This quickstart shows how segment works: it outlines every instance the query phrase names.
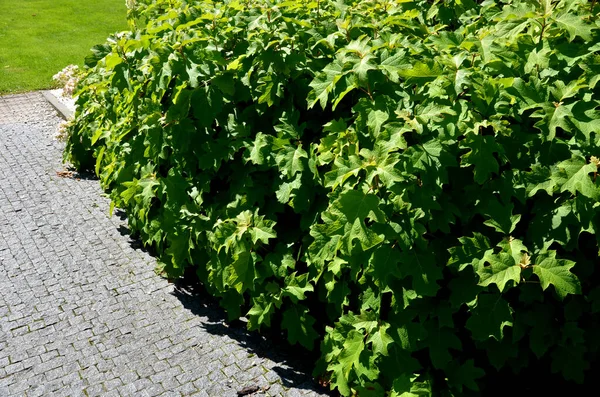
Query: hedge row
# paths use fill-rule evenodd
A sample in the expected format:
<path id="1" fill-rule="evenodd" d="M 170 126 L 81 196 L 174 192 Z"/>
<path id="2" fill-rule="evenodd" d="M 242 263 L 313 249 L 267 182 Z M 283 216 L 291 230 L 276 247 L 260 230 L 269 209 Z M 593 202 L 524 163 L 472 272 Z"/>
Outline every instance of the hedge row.
<path id="1" fill-rule="evenodd" d="M 321 351 L 315 372 L 344 396 L 493 393 L 515 379 L 552 384 L 546 374 L 559 373 L 566 381 L 585 382 L 597 367 L 600 300 L 598 245 L 600 182 L 598 178 L 600 48 L 595 1 L 461 0 L 216 1 L 146 0 L 130 4 L 131 31 L 119 33 L 93 50 L 79 93 L 78 110 L 69 131 L 66 158 L 80 168 L 94 168 L 115 206 L 125 209 L 131 230 L 158 253 L 164 274 L 173 279 L 193 268 L 207 290 L 219 299 L 231 319 L 247 316 L 249 329 L 282 329 L 290 343 Z"/>

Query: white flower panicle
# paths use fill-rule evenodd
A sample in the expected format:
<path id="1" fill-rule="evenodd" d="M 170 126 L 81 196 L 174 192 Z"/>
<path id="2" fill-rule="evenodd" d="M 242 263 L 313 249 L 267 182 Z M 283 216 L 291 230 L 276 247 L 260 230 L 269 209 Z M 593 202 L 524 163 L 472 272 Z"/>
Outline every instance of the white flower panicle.
<path id="1" fill-rule="evenodd" d="M 70 120 L 66 120 L 64 121 L 63 121 L 58 125 L 57 130 L 54 136 L 54 139 L 59 141 L 64 142 L 67 140 L 68 136 L 68 128 L 71 122 Z"/>
<path id="2" fill-rule="evenodd" d="M 63 85 L 63 91 L 62 95 L 67 97 L 71 97 L 76 87 L 80 77 L 80 71 L 78 65 L 68 65 L 62 70 L 53 76 L 53 80 L 62 85 Z"/>
<path id="3" fill-rule="evenodd" d="M 136 0 L 125 0 L 126 7 L 129 9 L 134 9 L 136 5 Z"/>

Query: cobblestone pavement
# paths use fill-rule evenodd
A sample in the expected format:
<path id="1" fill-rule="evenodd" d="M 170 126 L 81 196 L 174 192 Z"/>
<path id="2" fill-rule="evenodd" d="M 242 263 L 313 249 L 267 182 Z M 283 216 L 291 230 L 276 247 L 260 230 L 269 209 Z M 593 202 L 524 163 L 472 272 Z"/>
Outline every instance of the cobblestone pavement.
<path id="1" fill-rule="evenodd" d="M 125 222 L 117 216 L 108 217 L 109 205 L 96 180 L 65 173 L 61 158 L 62 144 L 52 139 L 60 120 L 39 93 L 0 97 L 0 396 L 112 396 L 123 395 L 146 396 L 235 396 L 243 387 L 257 386 L 262 388 L 253 395 L 322 395 L 306 372 L 309 368 L 285 354 L 279 355 L 280 348 L 256 335 L 223 323 L 224 315 L 218 307 L 188 294 L 154 274 L 155 259 L 135 246 L 124 231 Z"/>

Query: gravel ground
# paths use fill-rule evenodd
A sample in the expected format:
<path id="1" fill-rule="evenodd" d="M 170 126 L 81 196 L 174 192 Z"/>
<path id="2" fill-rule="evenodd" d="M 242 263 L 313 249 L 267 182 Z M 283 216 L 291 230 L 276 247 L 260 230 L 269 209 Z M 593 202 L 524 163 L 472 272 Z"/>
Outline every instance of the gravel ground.
<path id="1" fill-rule="evenodd" d="M 283 348 L 243 329 L 225 324 L 223 312 L 208 299 L 172 284 L 154 274 L 155 259 L 139 248 L 127 235 L 126 222 L 118 215 L 108 216 L 109 202 L 103 195 L 96 180 L 65 170 L 61 160 L 62 143 L 53 140 L 60 119 L 39 92 L 20 95 L 0 97 L 0 396 L 236 396 L 238 391 L 256 391 L 251 395 L 324 396 L 307 374 L 312 369 Z"/>

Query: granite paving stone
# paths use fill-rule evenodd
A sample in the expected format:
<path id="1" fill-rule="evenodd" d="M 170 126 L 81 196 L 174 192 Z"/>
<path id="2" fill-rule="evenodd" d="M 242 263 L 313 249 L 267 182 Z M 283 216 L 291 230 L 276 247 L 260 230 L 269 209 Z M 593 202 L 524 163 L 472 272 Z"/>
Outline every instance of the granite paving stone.
<path id="1" fill-rule="evenodd" d="M 0 96 L 0 397 L 31 396 L 236 396 L 238 390 L 254 384 L 262 388 L 256 395 L 276 396 L 327 396 L 310 378 L 310 365 L 265 338 L 245 331 L 243 325 L 226 325 L 224 312 L 209 297 L 189 291 L 154 274 L 157 261 L 125 233 L 127 221 L 120 210 L 109 213 L 110 204 L 95 177 L 70 171 L 62 161 L 63 143 L 54 139 L 61 120 L 39 91 L 24 94 Z"/>

